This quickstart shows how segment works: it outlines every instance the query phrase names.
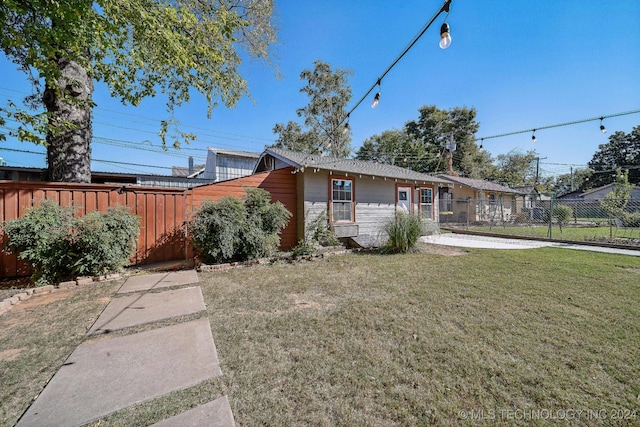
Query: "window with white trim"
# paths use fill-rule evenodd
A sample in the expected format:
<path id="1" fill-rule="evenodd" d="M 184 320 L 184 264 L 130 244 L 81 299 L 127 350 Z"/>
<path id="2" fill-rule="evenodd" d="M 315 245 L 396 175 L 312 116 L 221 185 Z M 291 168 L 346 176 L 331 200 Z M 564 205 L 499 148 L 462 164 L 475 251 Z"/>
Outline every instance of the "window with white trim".
<path id="1" fill-rule="evenodd" d="M 433 190 L 430 188 L 420 188 L 420 211 L 423 218 L 428 219 L 432 219 L 433 213 Z"/>
<path id="2" fill-rule="evenodd" d="M 332 218 L 333 222 L 353 222 L 353 188 L 352 181 L 347 179 L 332 179 L 331 188 L 332 186 Z"/>

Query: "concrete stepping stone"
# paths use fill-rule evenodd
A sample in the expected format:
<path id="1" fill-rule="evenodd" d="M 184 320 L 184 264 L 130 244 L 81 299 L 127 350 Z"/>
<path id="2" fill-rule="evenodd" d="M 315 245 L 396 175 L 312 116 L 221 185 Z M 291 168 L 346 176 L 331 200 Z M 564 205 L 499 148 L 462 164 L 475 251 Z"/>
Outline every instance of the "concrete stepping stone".
<path id="1" fill-rule="evenodd" d="M 170 392 L 191 387 L 207 379 L 222 375 L 208 319 L 204 318 L 192 321 L 121 337 L 116 337 L 95 343 L 81 344 L 70 356 L 16 425 L 20 427 L 59 426 L 77 426 L 85 424 L 118 410 L 165 395 Z"/>
<path id="2" fill-rule="evenodd" d="M 192 314 L 205 310 L 205 305 L 200 287 L 191 287 L 152 293 L 128 295 L 112 299 L 98 319 L 90 329 L 88 334 L 102 333 L 179 316 Z"/>
<path id="3" fill-rule="evenodd" d="M 234 427 L 235 423 L 227 395 L 215 400 L 182 413 L 152 425 L 151 427 L 198 427 L 202 426 L 217 427 Z"/>
<path id="4" fill-rule="evenodd" d="M 118 292 L 119 293 L 124 293 L 149 290 L 167 287 L 187 285 L 197 283 L 198 279 L 197 272 L 194 270 L 183 270 L 182 271 L 155 273 L 128 277 Z"/>

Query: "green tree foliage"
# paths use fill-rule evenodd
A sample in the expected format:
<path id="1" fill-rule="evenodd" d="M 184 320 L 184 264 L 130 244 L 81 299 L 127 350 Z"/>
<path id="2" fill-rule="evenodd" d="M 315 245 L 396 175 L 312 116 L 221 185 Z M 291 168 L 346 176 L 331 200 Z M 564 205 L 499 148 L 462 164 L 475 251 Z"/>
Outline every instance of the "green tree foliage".
<path id="1" fill-rule="evenodd" d="M 25 100 L 26 110 L 11 102 L 0 111 L 3 117 L 18 121 L 20 125 L 13 135 L 22 140 L 46 144 L 50 179 L 68 181 L 89 181 L 92 97 L 94 81 L 104 82 L 113 96 L 121 99 L 124 104 L 138 105 L 143 98 L 161 93 L 166 96 L 169 118 L 160 124 L 160 135 L 164 144 L 169 138 L 175 145 L 194 136 L 178 132 L 173 117 L 174 108 L 190 101 L 193 88 L 207 99 L 209 116 L 220 101 L 226 106 L 234 106 L 241 96 L 248 93 L 247 84 L 239 72 L 243 51 L 252 57 L 269 58 L 269 50 L 275 39 L 275 31 L 271 21 L 273 2 L 269 0 L 95 0 L 22 1 L 9 0 L 0 2 L 0 45 L 5 55 L 23 71 L 34 87 L 34 93 Z M 47 109 L 43 112 L 33 111 L 43 106 Z"/>
<path id="2" fill-rule="evenodd" d="M 514 187 L 532 185 L 536 185 L 536 166 L 535 161 L 538 156 L 533 149 L 524 154 L 516 151 L 512 151 L 506 154 L 497 155 L 495 162 L 496 167 L 493 173 L 489 178 L 493 181 L 510 187 Z"/>
<path id="3" fill-rule="evenodd" d="M 630 183 L 628 178 L 629 174 L 627 170 L 623 172 L 619 167 L 616 171 L 615 185 L 613 190 L 605 195 L 603 200 L 600 201 L 602 208 L 606 211 L 610 218 L 617 218 L 625 221 L 626 217 L 625 209 L 631 197 L 631 191 L 634 185 Z"/>
<path id="4" fill-rule="evenodd" d="M 220 262 L 252 259 L 270 255 L 278 249 L 280 241 L 279 234 L 289 221 L 291 214 L 280 202 L 270 203 L 271 197 L 266 190 L 255 188 L 247 188 L 247 197 L 243 200 L 230 196 L 214 201 L 204 201 L 190 223 L 190 229 L 193 245 L 206 262 Z"/>
<path id="5" fill-rule="evenodd" d="M 346 157 L 351 153 L 350 136 L 340 124 L 347 114 L 346 107 L 352 96 L 351 89 L 348 85 L 348 77 L 353 73 L 349 70 L 339 69 L 332 71 L 330 64 L 316 59 L 313 70 L 305 68 L 301 73 L 299 78 L 307 83 L 300 91 L 309 97 L 309 104 L 296 111 L 297 116 L 303 118 L 305 130 L 298 122 L 290 121 L 286 124 L 279 123 L 274 126 L 273 132 L 278 135 L 277 142 L 272 147 L 290 149 L 296 151 L 315 154 L 327 154 L 337 157 Z"/>
<path id="6" fill-rule="evenodd" d="M 587 188 L 595 188 L 612 183 L 616 178 L 616 169 L 621 168 L 629 172 L 628 178 L 630 183 L 636 184 L 640 184 L 640 126 L 635 126 L 629 134 L 619 131 L 613 133 L 606 144 L 601 144 L 597 152 L 593 155 L 592 159 L 588 164 L 593 171 L 593 173 L 589 180 Z"/>
<path id="7" fill-rule="evenodd" d="M 422 172 L 447 172 L 446 146 L 451 134 L 456 145 L 456 149 L 452 154 L 452 166 L 454 171 L 461 175 L 474 178 L 479 178 L 487 174 L 487 170 L 491 168 L 491 160 L 489 154 L 479 149 L 474 140 L 480 124 L 476 120 L 476 108 L 458 107 L 448 110 L 442 110 L 434 106 L 425 106 L 419 109 L 419 119 L 406 122 L 405 131 L 409 136 L 422 142 L 427 152 L 427 160 Z"/>
<path id="8" fill-rule="evenodd" d="M 421 172 L 425 171 L 430 160 L 427 149 L 423 143 L 409 135 L 405 131 L 397 130 L 384 131 L 381 135 L 375 135 L 365 141 L 356 154 L 356 158 L 404 167 Z"/>
<path id="9" fill-rule="evenodd" d="M 111 207 L 105 212 L 92 212 L 84 216 L 74 216 L 74 208 L 64 207 L 51 200 L 45 200 L 41 205 L 30 209 L 23 217 L 6 222 L 3 226 L 3 231 L 8 237 L 7 246 L 10 251 L 17 253 L 19 258 L 25 260 L 35 271 L 33 279 L 37 285 L 55 283 L 83 275 L 99 275 L 119 270 L 128 264 L 128 259 L 134 253 L 140 226 L 139 218 L 127 212 L 123 207 Z"/>
<path id="10" fill-rule="evenodd" d="M 560 176 L 555 177 L 554 181 L 551 186 L 551 190 L 557 193 L 557 195 L 564 195 L 576 190 L 580 190 L 585 188 L 593 172 L 590 168 L 581 168 L 573 171 L 573 173 L 558 175 Z"/>

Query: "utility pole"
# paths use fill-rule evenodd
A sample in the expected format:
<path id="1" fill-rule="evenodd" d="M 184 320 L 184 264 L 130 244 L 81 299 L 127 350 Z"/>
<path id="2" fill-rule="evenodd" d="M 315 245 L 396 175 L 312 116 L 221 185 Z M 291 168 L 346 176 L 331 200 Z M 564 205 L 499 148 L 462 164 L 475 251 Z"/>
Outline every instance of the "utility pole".
<path id="1" fill-rule="evenodd" d="M 570 168 L 570 176 L 571 192 L 575 191 L 574 190 L 574 173 L 572 165 Z"/>
<path id="2" fill-rule="evenodd" d="M 539 182 L 539 170 L 540 160 L 548 159 L 546 158 L 548 157 L 543 158 L 537 157 L 535 158 L 536 162 L 536 168 L 535 181 L 535 185 L 537 186 Z"/>

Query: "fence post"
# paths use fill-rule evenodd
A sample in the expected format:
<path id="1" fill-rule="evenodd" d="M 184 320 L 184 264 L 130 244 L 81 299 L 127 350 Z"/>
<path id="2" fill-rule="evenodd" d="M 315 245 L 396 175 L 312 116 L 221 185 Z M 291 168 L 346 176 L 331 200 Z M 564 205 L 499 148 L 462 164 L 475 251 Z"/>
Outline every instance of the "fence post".
<path id="1" fill-rule="evenodd" d="M 554 191 L 550 204 L 549 216 L 548 237 L 550 239 L 552 239 L 552 231 L 553 215 L 553 211 L 554 203 L 556 199 L 556 194 Z"/>

